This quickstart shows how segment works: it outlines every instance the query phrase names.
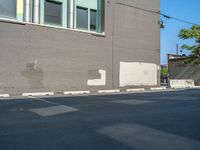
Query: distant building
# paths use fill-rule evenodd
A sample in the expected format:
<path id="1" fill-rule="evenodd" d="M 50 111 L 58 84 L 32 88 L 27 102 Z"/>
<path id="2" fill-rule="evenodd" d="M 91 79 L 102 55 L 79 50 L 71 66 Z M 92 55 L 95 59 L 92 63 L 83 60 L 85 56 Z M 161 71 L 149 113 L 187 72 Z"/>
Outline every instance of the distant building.
<path id="1" fill-rule="evenodd" d="M 60 92 L 62 91 L 112 89 L 119 88 L 157 86 L 160 84 L 160 21 L 160 17 L 157 13 L 153 13 L 145 10 L 150 10 L 156 12 L 160 12 L 160 0 L 70 0 L 0 0 L 0 93 L 9 93 L 18 94 L 24 92 L 40 92 L 51 91 Z"/>
<path id="2" fill-rule="evenodd" d="M 176 79 L 174 80 L 181 79 L 190 79 L 194 80 L 195 85 L 200 85 L 200 65 L 185 64 L 184 62 L 187 58 L 186 56 L 174 55 L 169 54 L 168 57 L 169 76 L 170 79 Z"/>

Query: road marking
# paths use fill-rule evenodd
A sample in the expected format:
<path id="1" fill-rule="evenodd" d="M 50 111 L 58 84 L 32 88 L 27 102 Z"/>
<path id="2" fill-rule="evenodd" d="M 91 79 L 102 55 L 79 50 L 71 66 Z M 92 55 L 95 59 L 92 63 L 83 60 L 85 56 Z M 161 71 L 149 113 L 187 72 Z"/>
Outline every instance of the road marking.
<path id="1" fill-rule="evenodd" d="M 180 150 L 199 149 L 200 145 L 200 141 L 189 138 L 175 134 L 159 130 L 155 128 L 151 128 L 147 126 L 145 126 L 134 124 L 127 123 L 123 123 L 121 124 L 115 124 L 111 126 L 107 126 L 97 130 L 97 134 L 98 133 L 106 137 L 111 139 L 128 146 L 131 148 L 135 149 L 144 150 L 175 150 L 173 149 Z"/>
<path id="2" fill-rule="evenodd" d="M 51 104 L 56 105 L 61 105 L 58 103 L 52 102 L 39 98 L 38 98 L 31 96 L 27 96 L 30 98 L 40 101 Z"/>
<path id="3" fill-rule="evenodd" d="M 139 100 L 120 100 L 116 101 L 111 101 L 114 103 L 126 104 L 131 105 L 139 105 L 144 104 L 155 103 L 155 101 Z"/>
<path id="4" fill-rule="evenodd" d="M 154 103 L 155 101 L 142 100 L 138 99 L 137 100 L 135 99 L 124 99 L 112 98 L 100 97 L 96 96 L 97 99 L 108 100 L 110 101 L 108 102 L 117 103 L 126 104 L 133 105 L 146 104 L 150 103 Z"/>
<path id="5" fill-rule="evenodd" d="M 74 112 L 79 111 L 78 109 L 71 107 L 63 105 L 58 105 L 60 106 L 56 106 L 46 107 L 40 108 L 30 109 L 30 111 L 36 113 L 36 114 L 41 116 L 43 117 L 47 117 L 51 116 L 58 115 L 66 113 Z"/>
<path id="6" fill-rule="evenodd" d="M 62 105 L 58 103 L 53 102 L 39 98 L 38 98 L 31 96 L 27 96 L 30 98 L 40 101 L 50 104 L 55 105 L 57 106 L 45 107 L 39 108 L 29 109 L 29 111 L 30 111 L 37 114 L 38 115 L 43 116 L 41 117 L 45 117 L 57 115 L 71 112 L 79 111 L 80 110 L 69 106 L 63 105 Z"/>

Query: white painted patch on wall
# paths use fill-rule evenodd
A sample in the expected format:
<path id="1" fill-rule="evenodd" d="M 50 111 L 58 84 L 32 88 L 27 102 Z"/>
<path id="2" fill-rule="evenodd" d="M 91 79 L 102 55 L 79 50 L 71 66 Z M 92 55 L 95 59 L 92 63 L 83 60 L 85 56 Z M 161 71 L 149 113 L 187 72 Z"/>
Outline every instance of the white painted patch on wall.
<path id="1" fill-rule="evenodd" d="M 99 74 L 100 72 L 101 78 L 100 79 L 96 79 L 88 80 L 87 83 L 88 86 L 105 86 L 106 84 L 106 71 L 104 70 L 98 70 Z"/>
<path id="2" fill-rule="evenodd" d="M 150 63 L 134 62 L 120 62 L 120 85 L 121 87 L 132 86 L 153 86 L 157 85 L 158 81 L 157 79 L 158 77 L 158 66 L 159 65 Z"/>

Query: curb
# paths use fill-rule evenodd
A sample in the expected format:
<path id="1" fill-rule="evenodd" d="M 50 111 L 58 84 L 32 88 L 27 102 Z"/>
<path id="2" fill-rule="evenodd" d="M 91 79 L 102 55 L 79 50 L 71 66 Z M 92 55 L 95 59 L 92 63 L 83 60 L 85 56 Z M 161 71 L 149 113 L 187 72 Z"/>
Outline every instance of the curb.
<path id="1" fill-rule="evenodd" d="M 92 91 L 71 91 L 59 92 L 61 94 L 57 94 L 58 92 L 41 92 L 25 93 L 19 94 L 23 97 L 20 98 L 25 98 L 31 96 L 41 97 L 56 96 L 76 96 L 87 95 L 110 94 L 126 94 L 134 93 L 157 92 L 168 91 L 175 90 L 177 89 L 162 87 L 153 87 L 149 89 L 142 88 L 124 89 L 102 90 Z M 0 99 L 4 99 L 4 98 L 9 100 L 10 99 L 17 97 L 17 98 L 19 97 L 20 99 L 19 95 L 14 95 L 4 94 L 0 94 Z M 200 86 L 195 86 L 197 87 L 189 88 L 192 89 L 200 89 Z"/>
<path id="2" fill-rule="evenodd" d="M 162 90 L 160 91 L 164 90 L 167 90 L 167 87 L 154 87 L 149 89 L 152 91 L 157 91 Z"/>
<path id="3" fill-rule="evenodd" d="M 11 96 L 8 94 L 0 94 L 0 98 L 7 98 Z"/>
<path id="4" fill-rule="evenodd" d="M 200 86 L 195 86 L 191 88 L 197 89 L 200 89 Z"/>
<path id="5" fill-rule="evenodd" d="M 200 89 L 200 86 L 192 86 L 190 87 L 171 87 L 171 89 Z"/>
<path id="6" fill-rule="evenodd" d="M 54 95 L 54 92 L 41 92 L 37 93 L 22 93 L 23 98 L 24 97 L 31 96 L 50 96 Z"/>
<path id="7" fill-rule="evenodd" d="M 97 93 L 101 94 L 106 93 L 119 93 L 121 91 L 118 89 L 114 89 L 116 90 L 97 90 L 99 91 Z"/>
<path id="8" fill-rule="evenodd" d="M 137 89 L 126 89 L 126 92 L 138 92 L 145 91 L 145 89 L 143 88 L 139 88 Z"/>
<path id="9" fill-rule="evenodd" d="M 67 91 L 63 93 L 65 94 L 63 95 L 79 95 L 86 94 L 90 94 L 90 91 Z"/>

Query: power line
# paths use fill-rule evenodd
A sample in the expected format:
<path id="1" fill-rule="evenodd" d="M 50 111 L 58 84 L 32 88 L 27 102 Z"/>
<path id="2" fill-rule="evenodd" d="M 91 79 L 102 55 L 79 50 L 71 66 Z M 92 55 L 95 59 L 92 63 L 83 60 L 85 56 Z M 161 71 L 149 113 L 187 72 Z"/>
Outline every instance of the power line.
<path id="1" fill-rule="evenodd" d="M 153 10 L 150 10 L 142 8 L 135 6 L 122 3 L 118 2 L 114 4 L 117 4 L 125 6 L 132 8 L 133 8 L 144 11 L 157 14 L 160 14 L 160 11 L 157 12 Z"/>
<path id="2" fill-rule="evenodd" d="M 171 19 L 181 22 L 188 24 L 194 25 L 198 25 L 199 26 L 198 24 L 185 20 L 175 17 L 166 15 L 162 13 L 160 13 L 160 15 L 168 19 Z"/>
<path id="3" fill-rule="evenodd" d="M 153 13 L 164 17 L 168 19 L 171 19 L 181 22 L 192 25 L 196 25 L 200 26 L 200 25 L 186 20 L 179 18 L 167 15 L 163 13 L 162 13 L 159 11 L 150 10 L 142 8 L 139 7 L 126 4 L 125 4 L 118 2 L 119 3 L 115 3 L 117 4 L 125 6 L 136 9 L 151 13 Z"/>

